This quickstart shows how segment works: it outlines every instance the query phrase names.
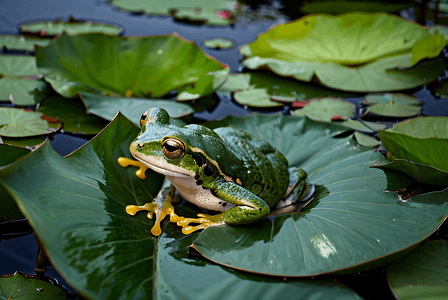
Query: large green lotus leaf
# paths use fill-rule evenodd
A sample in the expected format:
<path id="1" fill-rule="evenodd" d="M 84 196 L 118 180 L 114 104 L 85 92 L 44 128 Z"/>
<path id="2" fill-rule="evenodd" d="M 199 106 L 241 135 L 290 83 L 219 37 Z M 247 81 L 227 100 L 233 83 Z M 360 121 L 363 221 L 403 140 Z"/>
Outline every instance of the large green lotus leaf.
<path id="1" fill-rule="evenodd" d="M 89 33 L 103 33 L 113 35 L 118 35 L 123 29 L 115 25 L 98 23 L 90 21 L 80 21 L 76 20 L 71 17 L 68 22 L 62 22 L 59 20 L 48 22 L 36 22 L 24 24 L 20 27 L 20 32 L 31 33 L 37 33 L 43 36 L 55 36 L 63 32 L 65 32 L 72 35 L 76 34 Z"/>
<path id="2" fill-rule="evenodd" d="M 33 276 L 27 276 L 18 271 L 12 275 L 0 277 L 0 299 L 5 300 L 23 299 L 32 300 L 50 299 L 57 300 L 63 300 L 67 298 L 67 292 L 61 288 L 48 282 Z"/>
<path id="3" fill-rule="evenodd" d="M 50 43 L 51 39 L 37 38 L 28 37 L 17 35 L 0 35 L 0 48 L 5 48 L 9 50 L 17 50 L 34 51 L 34 45 L 46 46 Z"/>
<path id="4" fill-rule="evenodd" d="M 392 128 L 378 133 L 383 145 L 388 152 L 388 158 L 395 159 L 406 159 L 416 163 L 429 165 L 443 171 L 448 172 L 448 117 L 423 117 L 416 118 L 399 123 Z"/>
<path id="5" fill-rule="evenodd" d="M 47 121 L 41 118 L 41 114 L 36 112 L 30 111 L 26 111 L 22 109 L 6 107 L 0 107 L 0 136 L 11 137 L 23 137 L 40 135 L 47 134 L 53 132 L 49 128 Z"/>
<path id="6" fill-rule="evenodd" d="M 383 169 L 389 169 L 398 171 L 406 174 L 414 179 L 418 182 L 433 185 L 437 185 L 448 186 L 448 172 L 440 170 L 434 167 L 422 164 L 417 163 L 404 159 L 394 159 L 396 160 L 385 162 L 379 163 L 372 166 L 373 167 L 377 167 Z"/>
<path id="7" fill-rule="evenodd" d="M 112 120 L 119 111 L 134 123 L 140 126 L 140 121 L 142 114 L 152 107 L 158 107 L 163 108 L 168 112 L 171 117 L 181 117 L 192 113 L 195 111 L 188 104 L 167 100 L 163 100 L 131 98 L 124 98 L 110 97 L 85 93 L 80 93 L 82 99 L 88 112 L 101 117 L 107 120 Z"/>
<path id="8" fill-rule="evenodd" d="M 87 114 L 81 101 L 73 99 L 69 99 L 61 97 L 52 97 L 45 100 L 39 107 L 38 111 L 49 117 L 55 118 L 63 122 L 63 131 L 88 134 L 96 134 L 104 128 L 107 124 L 104 120 L 91 114 Z"/>
<path id="9" fill-rule="evenodd" d="M 414 45 L 412 49 L 412 65 L 414 65 L 422 59 L 433 58 L 437 57 L 440 53 L 448 44 L 448 40 L 444 36 L 437 33 L 434 33 L 421 40 L 417 41 Z"/>
<path id="10" fill-rule="evenodd" d="M 345 119 L 354 118 L 356 106 L 353 103 L 339 99 L 335 98 L 323 98 L 321 99 L 310 100 L 306 102 L 304 107 L 293 111 L 292 114 L 298 116 L 306 116 L 316 121 L 331 122 L 333 116 L 339 116 Z"/>
<path id="11" fill-rule="evenodd" d="M 181 0 L 174 0 L 158 1 L 154 0 L 150 1 L 142 0 L 112 0 L 111 3 L 115 6 L 121 9 L 134 12 L 143 12 L 147 14 L 164 15 L 172 15 L 178 19 L 187 19 L 194 22 L 199 20 L 201 23 L 219 25 L 228 25 L 232 20 L 226 18 L 226 14 L 221 15 L 220 10 L 229 11 L 233 10 L 238 6 L 238 2 L 231 0 L 209 0 L 205 2 L 201 0 L 191 0 L 187 1 Z"/>
<path id="12" fill-rule="evenodd" d="M 391 263 L 387 271 L 387 275 L 390 286 L 397 299 L 446 299 L 448 292 L 448 284 L 447 280 L 448 276 L 447 260 L 448 254 L 448 241 L 442 240 L 434 240 L 426 243 L 418 247 L 398 260 Z"/>
<path id="13" fill-rule="evenodd" d="M 26 78 L 15 77 L 15 78 L 5 77 L 0 79 L 0 100 L 7 101 L 11 100 L 16 105 L 32 105 L 36 104 L 40 102 L 47 97 L 52 90 L 49 84 L 42 80 L 34 80 Z"/>
<path id="14" fill-rule="evenodd" d="M 310 82 L 315 75 L 320 83 L 325 86 L 336 89 L 355 92 L 370 92 L 393 91 L 408 89 L 420 86 L 428 83 L 442 75 L 447 66 L 444 58 L 440 57 L 434 59 L 422 61 L 410 69 L 405 69 L 411 67 L 412 55 L 408 53 L 381 58 L 369 63 L 351 67 L 339 64 L 328 62 L 298 62 L 286 61 L 274 58 L 263 58 L 256 56 L 244 60 L 243 65 L 248 68 L 255 69 L 267 67 L 275 73 L 284 76 L 292 77 L 299 80 Z"/>
<path id="15" fill-rule="evenodd" d="M 304 280 L 262 277 L 238 271 L 233 271 L 201 259 L 192 259 L 188 247 L 198 235 L 183 236 L 176 225 L 170 224 L 164 228 L 165 233 L 160 238 L 158 244 L 157 264 L 155 270 L 157 277 L 155 292 L 155 299 L 189 299 L 194 300 L 217 299 L 245 299 L 249 300 L 264 299 L 324 299 L 331 294 L 331 299 L 361 299 L 357 294 L 342 285 L 332 281 L 322 279 Z M 184 210 L 180 210 L 183 215 Z"/>
<path id="16" fill-rule="evenodd" d="M 73 36 L 63 33 L 47 47 L 36 47 L 37 66 L 40 70 L 48 72 L 44 77 L 51 84 L 56 91 L 65 97 L 70 98 L 79 92 L 83 92 L 113 94 L 124 96 L 145 97 L 160 97 L 173 90 L 178 90 L 180 98 L 192 99 L 210 93 L 224 81 L 229 71 L 228 67 L 205 55 L 196 44 L 184 40 L 175 34 L 170 35 L 147 37 L 134 37 L 126 38 L 95 33 Z"/>
<path id="17" fill-rule="evenodd" d="M 249 53 L 243 52 L 244 55 L 276 59 L 291 62 L 330 62 L 351 65 L 366 63 L 382 57 L 409 51 L 415 43 L 429 35 L 424 28 L 415 23 L 408 22 L 404 19 L 384 13 L 360 13 L 349 13 L 337 16 L 319 15 L 311 15 L 283 25 L 276 26 L 259 36 L 256 41 L 249 44 L 250 49 Z"/>
<path id="18" fill-rule="evenodd" d="M 332 0 L 323 0 L 318 1 L 314 0 L 304 1 L 300 9 L 303 13 L 310 14 L 322 13 L 329 14 L 340 14 L 352 11 L 379 12 L 398 12 L 402 10 L 406 9 L 412 6 L 412 3 L 409 1 L 377 1 L 354 0 L 350 1 Z"/>
<path id="19" fill-rule="evenodd" d="M 448 190 L 417 196 L 406 202 L 399 201 L 394 193 L 383 192 L 387 186 L 387 179 L 383 172 L 368 167 L 383 157 L 373 150 L 367 151 L 363 148 L 358 148 L 351 136 L 339 138 L 335 134 L 341 131 L 341 127 L 312 121 L 306 118 L 286 117 L 279 115 L 260 116 L 255 115 L 244 118 L 231 117 L 219 122 L 213 122 L 211 126 L 230 125 L 248 131 L 258 138 L 266 140 L 285 154 L 290 164 L 302 167 L 309 175 L 308 181 L 316 185 L 314 200 L 298 213 L 264 219 L 258 223 L 241 226 L 229 226 L 208 228 L 201 233 L 193 245 L 201 254 L 217 263 L 252 272 L 282 276 L 310 276 L 343 270 L 347 272 L 352 268 L 359 269 L 376 266 L 386 263 L 423 240 L 438 228 L 448 214 L 448 206 L 446 202 Z"/>
<path id="20" fill-rule="evenodd" d="M 130 157 L 128 146 L 140 130 L 123 116 L 119 114 L 97 137 L 66 158 L 55 153 L 48 142 L 29 155 L 2 171 L 0 177 L 1 182 L 12 195 L 42 241 L 53 264 L 67 281 L 83 294 L 95 299 L 147 299 L 153 292 L 153 264 L 155 260 L 156 239 L 149 232 L 153 223 L 143 214 L 132 217 L 126 214 L 125 207 L 129 204 L 142 204 L 152 200 L 161 186 L 164 177 L 148 170 L 146 180 L 140 180 L 131 168 L 123 168 L 117 164 L 117 158 L 121 156 Z M 27 188 L 23 188 L 25 182 Z"/>
<path id="21" fill-rule="evenodd" d="M 22 56 L 4 55 L 0 55 L 0 74 L 11 76 L 35 76 L 43 73 L 39 72 L 36 66 L 36 58 L 33 56 Z"/>

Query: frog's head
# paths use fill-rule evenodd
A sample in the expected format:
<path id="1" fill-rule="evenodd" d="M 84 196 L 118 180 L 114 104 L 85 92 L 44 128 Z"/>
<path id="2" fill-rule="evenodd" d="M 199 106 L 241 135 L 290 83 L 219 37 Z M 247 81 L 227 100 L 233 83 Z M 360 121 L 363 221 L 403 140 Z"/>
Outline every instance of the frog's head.
<path id="1" fill-rule="evenodd" d="M 221 138 L 212 130 L 200 125 L 187 125 L 182 121 L 177 119 L 171 118 L 165 110 L 160 108 L 154 108 L 149 110 L 142 115 L 140 123 L 142 128 L 140 133 L 130 146 L 130 152 L 136 159 L 142 162 L 155 171 L 171 177 L 188 176 L 193 176 L 197 179 L 213 178 L 219 174 L 225 176 L 222 168 L 228 170 L 230 164 L 229 161 L 237 160 L 234 153 L 227 148 Z"/>

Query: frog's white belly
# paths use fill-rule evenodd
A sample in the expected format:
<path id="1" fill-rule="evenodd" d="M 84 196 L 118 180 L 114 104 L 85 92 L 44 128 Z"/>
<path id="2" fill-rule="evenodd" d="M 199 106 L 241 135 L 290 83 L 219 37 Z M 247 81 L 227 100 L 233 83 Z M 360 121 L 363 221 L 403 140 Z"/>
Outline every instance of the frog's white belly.
<path id="1" fill-rule="evenodd" d="M 195 178 L 191 176 L 187 176 L 166 176 L 172 183 L 177 189 L 182 196 L 188 201 L 202 208 L 208 209 L 210 210 L 223 212 L 235 206 L 228 202 L 213 195 L 210 190 L 202 188 L 202 186 L 197 184 Z"/>

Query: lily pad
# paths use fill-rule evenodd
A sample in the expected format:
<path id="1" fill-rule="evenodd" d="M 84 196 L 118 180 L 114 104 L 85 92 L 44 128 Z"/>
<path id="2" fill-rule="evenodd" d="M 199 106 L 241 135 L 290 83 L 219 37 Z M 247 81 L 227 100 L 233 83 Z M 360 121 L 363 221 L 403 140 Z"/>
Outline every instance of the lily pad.
<path id="1" fill-rule="evenodd" d="M 227 79 L 223 85 L 219 87 L 218 91 L 223 92 L 235 92 L 241 90 L 246 90 L 250 88 L 250 86 L 251 74 L 245 73 L 239 73 L 235 74 L 230 74 Z"/>
<path id="2" fill-rule="evenodd" d="M 441 52 L 448 44 L 448 40 L 444 36 L 437 33 L 434 33 L 415 43 L 412 49 L 412 65 L 414 65 L 418 62 L 423 59 L 434 58 L 438 56 Z"/>
<path id="3" fill-rule="evenodd" d="M 93 115 L 87 114 L 81 101 L 77 100 L 60 97 L 52 97 L 45 100 L 39 107 L 38 111 L 49 117 L 55 118 L 63 122 L 63 131 L 88 134 L 96 134 L 104 128 L 108 123 L 101 119 Z"/>
<path id="4" fill-rule="evenodd" d="M 433 34 L 437 33 L 445 37 L 445 39 L 448 39 L 448 26 L 442 25 L 433 25 L 427 28 L 428 33 L 432 35 Z"/>
<path id="5" fill-rule="evenodd" d="M 205 39 L 203 43 L 207 48 L 216 49 L 229 49 L 234 47 L 234 44 L 232 40 L 223 38 L 212 38 L 208 39 Z"/>
<path id="6" fill-rule="evenodd" d="M 361 146 L 368 147 L 376 147 L 380 145 L 381 144 L 378 140 L 371 136 L 357 131 L 356 132 L 355 130 L 354 135 L 357 141 Z"/>
<path id="7" fill-rule="evenodd" d="M 256 107 L 271 107 L 282 106 L 282 104 L 278 102 L 272 101 L 267 89 L 259 88 L 255 89 L 251 89 L 239 91 L 234 94 L 234 98 L 239 104 L 251 106 Z"/>
<path id="8" fill-rule="evenodd" d="M 434 83 L 429 85 L 428 88 L 432 90 L 437 98 L 438 97 L 439 97 L 443 99 L 448 99 L 448 82 L 447 80 L 443 80 L 441 81 L 437 81 Z"/>
<path id="9" fill-rule="evenodd" d="M 194 99 L 211 93 L 224 81 L 229 71 L 228 67 L 209 57 L 202 52 L 199 47 L 192 42 L 186 41 L 176 35 L 169 35 L 149 37 L 132 37 L 128 38 L 112 36 L 97 33 L 73 36 L 63 33 L 47 47 L 37 47 L 35 52 L 39 69 L 48 73 L 45 78 L 59 94 L 69 98 L 80 92 L 98 93 L 100 91 L 106 94 L 139 97 L 160 97 L 173 90 L 178 90 L 178 99 Z"/>
<path id="10" fill-rule="evenodd" d="M 62 300 L 67 298 L 67 293 L 63 289 L 43 280 L 39 279 L 36 277 L 25 275 L 18 271 L 12 275 L 6 276 L 0 276 L 0 299 L 29 299 L 31 300 L 46 299 Z"/>
<path id="11" fill-rule="evenodd" d="M 0 55 L 0 74 L 11 76 L 37 76 L 43 73 L 39 72 L 36 66 L 36 59 L 34 56 L 30 56 L 20 55 L 22 56 L 14 55 Z"/>
<path id="12" fill-rule="evenodd" d="M 224 12 L 229 12 L 231 16 L 231 11 L 238 7 L 238 2 L 233 0 L 210 0 L 206 2 L 199 0 L 182 1 L 176 0 L 159 1 L 131 0 L 112 0 L 111 4 L 121 9 L 134 12 L 142 12 L 147 14 L 164 15 L 172 15 L 176 18 L 183 19 L 188 19 L 194 22 L 195 21 L 201 20 L 201 23 L 219 25 L 226 25 L 232 22 L 228 14 L 224 14 Z"/>
<path id="13" fill-rule="evenodd" d="M 24 24 L 20 26 L 20 31 L 24 33 L 37 33 L 43 36 L 55 36 L 63 32 L 65 32 L 71 35 L 77 34 L 88 33 L 103 33 L 113 35 L 118 35 L 123 29 L 115 25 L 98 23 L 97 22 L 76 20 L 71 16 L 68 22 L 62 22 L 61 20 L 57 19 L 53 21 L 41 22 L 35 22 Z"/>
<path id="14" fill-rule="evenodd" d="M 435 185 L 448 186 L 448 172 L 438 169 L 434 167 L 423 164 L 417 163 L 404 159 L 395 159 L 395 160 L 387 162 L 375 164 L 371 167 L 376 167 L 384 170 L 385 169 L 395 170 L 403 173 L 413 178 L 417 182 L 431 185 Z"/>
<path id="15" fill-rule="evenodd" d="M 24 160 L 2 172 L 2 182 L 11 190 L 40 236 L 53 263 L 69 282 L 83 294 L 96 299 L 148 299 L 154 296 L 158 298 L 219 299 L 257 297 L 268 293 L 271 297 L 311 295 L 318 296 L 331 292 L 333 299 L 360 299 L 356 294 L 340 284 L 327 280 L 287 280 L 261 277 L 241 272 L 235 272 L 203 260 L 190 258 L 188 245 L 197 237 L 197 233 L 184 237 L 176 225 L 170 224 L 165 227 L 163 235 L 158 238 L 153 237 L 149 232 L 153 222 L 144 216 L 129 217 L 125 212 L 125 204 L 149 202 L 161 185 L 163 177 L 151 171 L 147 172 L 148 179 L 143 181 L 134 176 L 134 170 L 119 167 L 116 162 L 117 157 L 124 155 L 129 156 L 127 147 L 139 130 L 120 114 L 111 124 L 87 145 L 64 159 L 53 152 L 48 143 Z M 36 187 L 25 190 L 16 179 L 27 180 L 21 176 L 36 178 L 30 183 Z M 184 215 L 193 214 L 197 211 L 182 206 L 175 208 Z M 30 172 L 18 172 L 23 167 Z M 222 289 L 230 291 L 222 294 Z M 197 280 L 191 281 L 192 276 Z"/>
<path id="16" fill-rule="evenodd" d="M 430 241 L 418 247 L 398 260 L 391 263 L 387 271 L 387 275 L 390 286 L 397 299 L 445 299 L 448 292 L 448 265 L 446 259 L 448 255 L 448 241 L 442 240 Z"/>
<path id="17" fill-rule="evenodd" d="M 370 122 L 362 120 L 345 120 L 341 122 L 338 122 L 339 125 L 342 125 L 355 130 L 358 131 L 363 132 L 372 133 L 376 132 L 380 130 L 384 130 L 386 127 L 386 125 L 380 123 Z"/>
<path id="18" fill-rule="evenodd" d="M 0 100 L 6 101 L 10 101 L 16 105 L 32 105 L 36 104 L 40 102 L 48 96 L 52 90 L 49 84 L 42 80 L 32 80 L 32 79 L 16 77 L 16 78 L 5 77 L 0 79 Z"/>
<path id="19" fill-rule="evenodd" d="M 9 50 L 15 50 L 34 51 L 34 45 L 45 46 L 50 43 L 51 39 L 36 38 L 28 37 L 17 35 L 0 35 L 0 48 L 5 48 Z"/>
<path id="20" fill-rule="evenodd" d="M 230 117 L 221 121 L 209 123 L 212 127 L 230 125 L 254 134 L 258 138 L 266 140 L 285 154 L 290 164 L 300 166 L 308 172 L 310 182 L 317 186 L 313 202 L 297 213 L 263 220 L 256 224 L 240 226 L 229 226 L 209 228 L 201 233 L 193 245 L 201 254 L 215 262 L 238 269 L 252 272 L 282 276 L 310 276 L 343 270 L 348 273 L 352 268 L 359 269 L 381 265 L 393 259 L 422 241 L 438 228 L 448 214 L 448 208 L 445 204 L 448 190 L 417 196 L 405 202 L 400 202 L 394 194 L 382 192 L 386 187 L 387 181 L 383 172 L 368 167 L 383 156 L 373 150 L 367 151 L 357 147 L 351 136 L 343 138 L 335 138 L 336 132 L 340 132 L 341 127 L 312 121 L 306 118 L 284 117 L 280 115 L 259 116 L 256 115 L 244 118 Z"/>
<path id="21" fill-rule="evenodd" d="M 2 144 L 20 148 L 24 148 L 26 149 L 33 150 L 45 142 L 46 141 L 42 138 L 18 138 L 6 137 L 2 137 Z"/>
<path id="22" fill-rule="evenodd" d="M 320 98 L 322 99 L 310 100 L 304 103 L 304 107 L 293 111 L 292 114 L 298 116 L 307 116 L 312 119 L 318 121 L 331 122 L 333 116 L 339 116 L 343 119 L 353 118 L 355 114 L 355 110 L 356 106 L 350 102 L 335 98 Z"/>
<path id="23" fill-rule="evenodd" d="M 187 104 L 181 103 L 175 101 L 165 100 L 130 98 L 124 98 L 110 97 L 85 93 L 81 93 L 81 98 L 85 105 L 88 112 L 101 117 L 107 120 L 112 120 L 116 115 L 119 110 L 120 112 L 138 126 L 140 126 L 140 121 L 142 114 L 152 107 L 158 107 L 163 108 L 168 112 L 171 117 L 178 118 L 190 114 L 194 112 L 193 108 Z"/>
<path id="24" fill-rule="evenodd" d="M 368 94 L 363 98 L 362 103 L 369 106 L 366 111 L 366 114 L 378 115 L 382 116 L 391 117 L 408 117 L 417 115 L 421 109 L 422 102 L 412 95 L 403 94 L 399 93 L 386 93 L 384 94 Z"/>
<path id="25" fill-rule="evenodd" d="M 416 163 L 429 165 L 443 171 L 448 172 L 448 152 L 445 150 L 448 149 L 448 118 L 444 117 L 421 117 L 399 123 L 392 128 L 383 131 L 379 131 L 379 136 L 383 145 L 388 152 L 388 158 L 393 159 L 406 159 Z"/>
<path id="26" fill-rule="evenodd" d="M 28 111 L 21 109 L 4 107 L 0 107 L 0 136 L 9 137 L 20 137 L 33 136 L 47 134 L 53 131 L 49 129 L 49 125 L 46 120 L 42 119 L 41 114 L 32 111 Z"/>
<path id="27" fill-rule="evenodd" d="M 19 158 L 30 152 L 30 150 L 22 148 L 15 147 L 9 146 L 5 144 L 0 144 L 0 167 L 3 167 L 7 165 L 12 163 Z"/>

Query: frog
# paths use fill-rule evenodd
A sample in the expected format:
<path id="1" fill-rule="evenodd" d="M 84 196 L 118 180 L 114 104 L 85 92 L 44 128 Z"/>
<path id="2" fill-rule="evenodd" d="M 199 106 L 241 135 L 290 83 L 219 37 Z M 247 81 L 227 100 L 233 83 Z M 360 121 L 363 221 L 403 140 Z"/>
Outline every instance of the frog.
<path id="1" fill-rule="evenodd" d="M 134 166 L 139 168 L 135 173 L 139 178 L 144 179 L 146 170 L 150 169 L 165 176 L 172 183 L 166 192 L 141 206 L 135 205 L 126 205 L 126 212 L 132 216 L 141 211 L 147 211 L 147 217 L 152 219 L 155 215 L 156 219 L 150 233 L 158 237 L 162 232 L 160 223 L 168 215 L 169 220 L 182 228 L 182 233 L 187 235 L 199 230 L 217 226 L 232 225 L 244 225 L 261 220 L 274 211 L 279 211 L 288 207 L 295 209 L 294 204 L 309 198 L 313 186 L 307 182 L 307 173 L 298 167 L 289 167 L 287 159 L 275 148 L 265 141 L 257 139 L 249 133 L 233 127 L 222 127 L 213 129 L 197 124 L 187 124 L 180 119 L 172 118 L 164 108 L 151 108 L 143 114 L 140 121 L 141 131 L 129 146 L 129 151 L 136 160 L 120 157 L 117 162 L 123 167 Z M 218 214 L 199 213 L 196 218 L 186 218 L 175 213 L 172 200 L 176 191 L 187 201 L 209 211 L 214 211 Z"/>

